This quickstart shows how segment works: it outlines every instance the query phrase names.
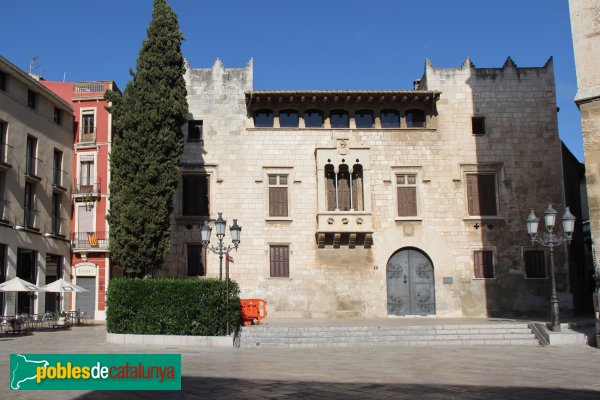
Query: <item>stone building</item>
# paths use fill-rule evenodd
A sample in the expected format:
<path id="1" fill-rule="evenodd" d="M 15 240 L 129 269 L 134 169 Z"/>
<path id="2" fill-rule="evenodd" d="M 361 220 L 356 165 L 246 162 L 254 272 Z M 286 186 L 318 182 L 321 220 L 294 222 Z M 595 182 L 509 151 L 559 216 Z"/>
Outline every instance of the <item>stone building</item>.
<path id="1" fill-rule="evenodd" d="M 228 69 L 218 59 L 210 69 L 194 69 L 187 65 L 186 77 L 190 115 L 185 131 L 186 144 L 181 164 L 181 179 L 172 216 L 172 245 L 163 274 L 170 276 L 219 276 L 219 258 L 201 247 L 200 228 L 207 218 L 212 223 L 220 211 L 230 224 L 235 217 L 243 228 L 241 246 L 232 254 L 231 277 L 239 283 L 242 297 L 267 299 L 270 317 L 377 317 L 433 314 L 440 317 L 470 317 L 548 313 L 550 285 L 547 252 L 530 244 L 525 223 L 530 207 L 540 216 L 549 201 L 562 213 L 564 202 L 560 139 L 558 135 L 553 67 L 551 58 L 543 67 L 520 68 L 509 58 L 501 68 L 476 68 L 468 58 L 460 68 L 435 68 L 427 60 L 424 74 L 412 90 L 316 91 L 254 91 L 252 61 L 244 68 Z M 566 252 L 562 247 L 556 253 L 558 288 L 562 312 L 569 312 L 572 307 Z"/>
<path id="2" fill-rule="evenodd" d="M 569 4 L 578 89 L 575 102 L 579 108 L 581 116 L 583 139 L 589 214 L 593 252 L 597 256 L 600 252 L 600 95 L 600 0 L 569 0 Z M 600 318 L 597 313 L 597 337 L 600 338 Z"/>
<path id="3" fill-rule="evenodd" d="M 0 282 L 18 277 L 41 286 L 64 277 L 69 281 L 70 253 L 69 237 L 71 232 L 70 220 L 71 212 L 69 193 L 71 180 L 70 167 L 73 160 L 72 136 L 73 110 L 70 105 L 6 59 L 0 56 Z M 32 314 L 58 310 L 60 298 L 54 293 L 0 293 L 2 315 L 14 315 L 15 312 Z"/>

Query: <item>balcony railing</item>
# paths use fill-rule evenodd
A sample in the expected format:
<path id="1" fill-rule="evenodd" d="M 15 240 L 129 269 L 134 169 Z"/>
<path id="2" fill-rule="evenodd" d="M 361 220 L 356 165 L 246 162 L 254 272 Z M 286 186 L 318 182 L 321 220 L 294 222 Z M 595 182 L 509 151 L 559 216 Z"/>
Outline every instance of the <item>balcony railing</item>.
<path id="1" fill-rule="evenodd" d="M 109 239 L 108 232 L 99 231 L 97 232 L 73 232 L 71 236 L 71 246 L 74 251 L 79 251 L 83 250 L 88 251 L 103 251 L 108 250 L 109 246 Z"/>
<path id="2" fill-rule="evenodd" d="M 7 223 L 10 221 L 9 217 L 10 201 L 0 198 L 0 222 Z"/>
<path id="3" fill-rule="evenodd" d="M 2 144 L 0 147 L 0 167 L 5 167 L 9 168 L 12 166 L 13 158 L 13 147 L 7 144 Z"/>
<path id="4" fill-rule="evenodd" d="M 39 170 L 39 165 L 44 162 L 40 159 L 35 157 L 30 156 L 26 158 L 25 163 L 25 175 L 33 178 L 39 180 L 41 179 L 38 172 Z"/>
<path id="5" fill-rule="evenodd" d="M 96 141 L 96 127 L 94 126 L 92 127 L 81 125 L 79 131 L 79 144 L 88 144 L 95 143 Z"/>
<path id="6" fill-rule="evenodd" d="M 38 210 L 34 209 L 32 209 L 24 208 L 24 220 L 23 224 L 25 228 L 32 229 L 38 229 L 36 225 L 37 220 Z"/>
<path id="7" fill-rule="evenodd" d="M 69 180 L 67 171 L 58 169 L 54 169 L 53 174 L 53 181 L 52 185 L 55 187 L 60 188 L 66 190 Z"/>
<path id="8" fill-rule="evenodd" d="M 57 236 L 64 236 L 63 231 L 63 226 L 65 219 L 56 216 L 52 216 L 51 234 Z"/>
<path id="9" fill-rule="evenodd" d="M 74 88 L 73 92 L 77 94 L 84 93 L 99 93 L 97 92 L 103 93 L 104 91 L 104 85 L 101 83 L 76 83 L 78 84 L 74 84 Z"/>
<path id="10" fill-rule="evenodd" d="M 101 179 L 99 178 L 92 179 L 86 178 L 79 178 L 75 180 L 74 185 L 73 195 L 76 200 L 83 201 L 90 201 L 100 196 L 100 189 Z"/>

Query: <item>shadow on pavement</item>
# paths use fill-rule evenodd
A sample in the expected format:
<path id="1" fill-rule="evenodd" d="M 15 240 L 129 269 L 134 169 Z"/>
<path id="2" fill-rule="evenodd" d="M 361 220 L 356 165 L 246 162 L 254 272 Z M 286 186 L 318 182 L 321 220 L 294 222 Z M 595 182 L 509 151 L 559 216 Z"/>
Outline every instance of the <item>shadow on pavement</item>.
<path id="1" fill-rule="evenodd" d="M 80 399 L 232 399 L 376 399 L 526 399 L 530 400 L 567 399 L 600 399 L 600 391 L 573 389 L 558 389 L 535 387 L 504 387 L 449 385 L 428 385 L 408 384 L 317 382 L 307 382 L 291 380 L 253 380 L 182 377 L 182 388 L 181 392 L 165 391 L 143 391 L 139 392 L 123 391 L 103 391 L 91 392 L 77 398 Z"/>

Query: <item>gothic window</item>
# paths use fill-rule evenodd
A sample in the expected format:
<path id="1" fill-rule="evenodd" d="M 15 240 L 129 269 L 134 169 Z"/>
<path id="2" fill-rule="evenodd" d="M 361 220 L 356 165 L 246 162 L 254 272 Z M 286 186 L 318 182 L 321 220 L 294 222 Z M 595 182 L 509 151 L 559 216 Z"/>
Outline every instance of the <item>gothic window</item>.
<path id="1" fill-rule="evenodd" d="M 254 123 L 255 127 L 273 127 L 273 112 L 270 110 L 259 110 L 255 112 L 254 117 Z"/>
<path id="2" fill-rule="evenodd" d="M 304 113 L 304 117 L 305 127 L 308 128 L 322 128 L 323 126 L 323 113 L 319 110 L 309 110 Z"/>
<path id="3" fill-rule="evenodd" d="M 374 124 L 374 115 L 372 111 L 370 110 L 360 110 L 355 112 L 355 120 L 356 128 L 373 128 Z"/>
<path id="4" fill-rule="evenodd" d="M 406 120 L 406 124 L 408 128 L 425 128 L 425 114 L 423 110 L 412 109 L 414 110 L 407 110 L 405 114 Z"/>
<path id="5" fill-rule="evenodd" d="M 326 199 L 327 211 L 364 211 L 363 180 L 363 170 L 361 165 L 356 163 L 350 171 L 349 165 L 343 164 L 339 165 L 336 172 L 334 165 L 329 164 L 325 166 Z"/>
<path id="6" fill-rule="evenodd" d="M 331 128 L 348 128 L 349 126 L 349 116 L 347 111 L 341 110 L 333 110 L 330 115 L 331 119 Z"/>
<path id="7" fill-rule="evenodd" d="M 380 116 L 381 124 L 382 128 L 400 128 L 400 116 L 397 110 L 381 110 Z"/>
<path id="8" fill-rule="evenodd" d="M 299 116 L 297 111 L 293 110 L 283 110 L 279 112 L 279 126 L 282 127 L 296 127 L 296 129 L 299 125 Z"/>

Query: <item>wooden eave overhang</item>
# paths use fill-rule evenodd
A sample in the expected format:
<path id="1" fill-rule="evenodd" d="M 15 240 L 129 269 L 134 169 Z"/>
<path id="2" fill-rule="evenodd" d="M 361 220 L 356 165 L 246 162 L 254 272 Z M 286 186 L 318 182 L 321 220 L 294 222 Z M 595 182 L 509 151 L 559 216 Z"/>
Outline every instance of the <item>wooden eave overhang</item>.
<path id="1" fill-rule="evenodd" d="M 315 105 L 332 107 L 338 105 L 342 107 L 356 104 L 368 106 L 384 105 L 398 105 L 403 103 L 410 104 L 426 104 L 433 105 L 439 98 L 442 92 L 438 91 L 410 90 L 360 90 L 356 91 L 342 90 L 338 91 L 330 90 L 321 90 L 317 91 L 245 91 L 246 103 L 248 109 L 276 107 L 294 105 L 304 106 Z"/>

